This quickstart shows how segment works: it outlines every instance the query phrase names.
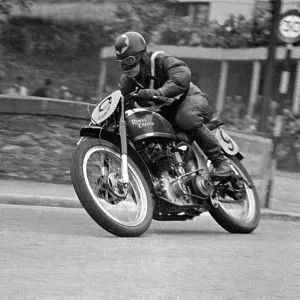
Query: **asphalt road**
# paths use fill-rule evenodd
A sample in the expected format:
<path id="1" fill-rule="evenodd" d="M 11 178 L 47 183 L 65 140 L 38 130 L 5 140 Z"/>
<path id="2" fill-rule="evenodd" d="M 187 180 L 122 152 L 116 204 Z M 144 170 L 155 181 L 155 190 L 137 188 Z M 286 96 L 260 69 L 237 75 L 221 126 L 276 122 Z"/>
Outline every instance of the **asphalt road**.
<path id="1" fill-rule="evenodd" d="M 117 238 L 104 231 L 93 222 L 83 209 L 0 205 L 0 233 L 1 237 L 0 252 L 0 299 L 152 299 L 202 299 L 217 300 L 253 299 L 258 300 L 299 299 L 300 291 L 299 281 L 300 275 L 300 222 L 262 221 L 255 233 L 248 235 L 235 235 L 227 233 L 207 215 L 190 222 L 153 222 L 150 228 L 144 236 L 137 238 Z"/>

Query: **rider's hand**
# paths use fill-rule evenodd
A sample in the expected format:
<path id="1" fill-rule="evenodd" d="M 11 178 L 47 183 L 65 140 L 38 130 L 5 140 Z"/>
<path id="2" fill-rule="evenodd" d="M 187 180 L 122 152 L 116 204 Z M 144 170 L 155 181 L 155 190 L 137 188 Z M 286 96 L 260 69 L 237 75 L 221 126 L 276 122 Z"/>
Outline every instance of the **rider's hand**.
<path id="1" fill-rule="evenodd" d="M 152 89 L 143 89 L 138 92 L 138 97 L 139 97 L 141 101 L 146 102 L 153 100 L 153 96 L 160 96 L 160 94 L 158 90 Z"/>

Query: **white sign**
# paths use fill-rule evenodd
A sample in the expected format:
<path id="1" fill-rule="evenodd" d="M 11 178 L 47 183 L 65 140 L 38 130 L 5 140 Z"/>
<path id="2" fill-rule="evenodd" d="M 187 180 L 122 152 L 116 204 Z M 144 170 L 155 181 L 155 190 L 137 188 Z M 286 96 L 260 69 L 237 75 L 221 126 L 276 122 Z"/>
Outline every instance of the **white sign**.
<path id="1" fill-rule="evenodd" d="M 279 26 L 279 30 L 282 35 L 289 38 L 298 38 L 296 37 L 300 36 L 300 18 L 299 16 L 291 15 L 289 16 L 287 16 L 282 19 Z"/>
<path id="2" fill-rule="evenodd" d="M 277 27 L 276 33 L 279 39 L 287 43 L 295 43 L 300 40 L 300 12 L 297 10 L 291 10 L 280 16 L 279 21 Z"/>

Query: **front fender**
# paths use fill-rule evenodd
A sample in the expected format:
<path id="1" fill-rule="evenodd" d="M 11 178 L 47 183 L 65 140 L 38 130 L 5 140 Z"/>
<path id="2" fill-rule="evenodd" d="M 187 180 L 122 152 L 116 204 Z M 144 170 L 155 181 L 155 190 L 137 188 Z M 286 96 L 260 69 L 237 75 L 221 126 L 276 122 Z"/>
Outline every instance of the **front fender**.
<path id="1" fill-rule="evenodd" d="M 119 134 L 109 131 L 106 130 L 95 126 L 96 127 L 86 127 L 82 128 L 80 132 L 80 136 L 83 137 L 98 138 L 101 144 L 101 140 L 105 140 L 110 142 L 120 147 L 121 147 L 121 142 Z M 137 165 L 143 174 L 150 188 L 154 187 L 153 186 L 151 174 L 147 166 L 144 161 L 136 150 L 131 142 L 127 143 L 127 151 L 128 155 Z"/>

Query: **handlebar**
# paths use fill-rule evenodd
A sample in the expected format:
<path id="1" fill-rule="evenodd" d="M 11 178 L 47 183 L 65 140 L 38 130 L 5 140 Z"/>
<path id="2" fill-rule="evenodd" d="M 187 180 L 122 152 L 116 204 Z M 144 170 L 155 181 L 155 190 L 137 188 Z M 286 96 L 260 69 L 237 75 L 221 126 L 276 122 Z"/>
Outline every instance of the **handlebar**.
<path id="1" fill-rule="evenodd" d="M 153 103 L 157 105 L 167 105 L 167 106 L 173 103 L 175 100 L 174 98 L 170 98 L 161 96 L 153 96 L 152 99 Z M 133 100 L 134 101 L 139 100 L 139 97 L 137 93 L 133 93 L 129 95 L 129 98 Z"/>
<path id="2" fill-rule="evenodd" d="M 166 97 L 160 96 L 153 96 L 152 98 L 155 103 L 158 104 L 167 104 L 168 102 L 169 101 L 174 99 Z"/>

